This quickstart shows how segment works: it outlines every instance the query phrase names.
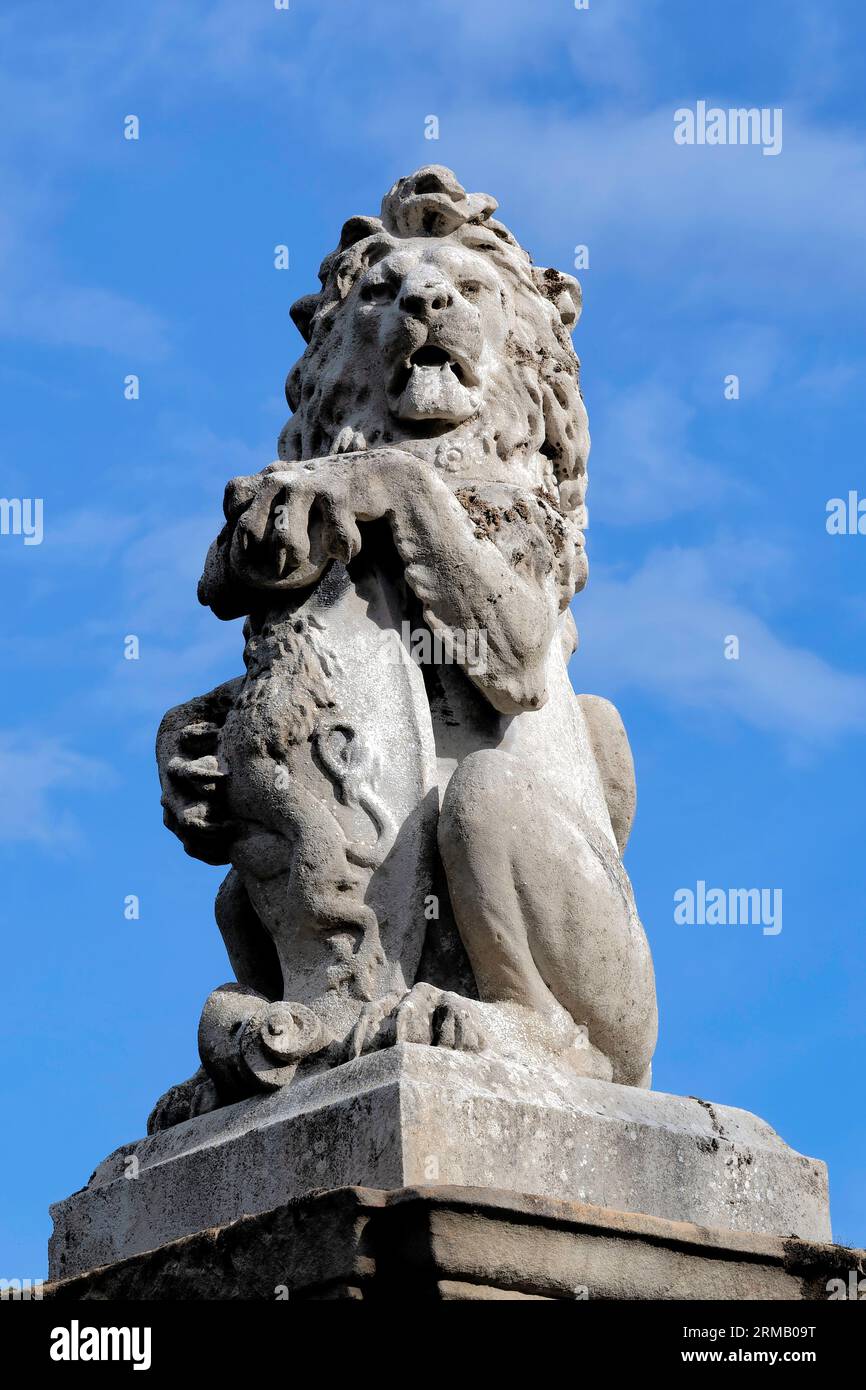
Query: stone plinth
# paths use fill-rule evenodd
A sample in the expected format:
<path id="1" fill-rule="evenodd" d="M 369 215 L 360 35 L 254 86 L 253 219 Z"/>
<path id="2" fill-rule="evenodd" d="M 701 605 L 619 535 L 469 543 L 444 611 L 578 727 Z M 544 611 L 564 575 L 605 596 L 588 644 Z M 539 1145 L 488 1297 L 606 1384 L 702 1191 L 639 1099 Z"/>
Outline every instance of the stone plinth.
<path id="1" fill-rule="evenodd" d="M 825 1165 L 793 1152 L 767 1124 L 745 1111 L 560 1073 L 428 1046 L 401 1043 L 285 1088 L 188 1121 L 116 1151 L 99 1166 L 87 1186 L 53 1208 L 55 1229 L 50 1248 L 50 1278 L 70 1277 L 247 1217 L 266 1213 L 316 1191 L 350 1186 L 394 1191 L 419 1185 L 478 1188 L 575 1202 L 728 1231 L 823 1242 L 831 1238 Z"/>
<path id="2" fill-rule="evenodd" d="M 463 1300 L 826 1300 L 831 1279 L 847 1286 L 866 1272 L 866 1253 L 831 1245 L 716 1230 L 583 1204 L 495 1191 L 444 1186 L 386 1192 L 354 1188 L 315 1194 L 265 1213 L 175 1241 L 155 1250 L 44 1288 L 44 1297 L 55 1301 L 108 1300 L 360 1299 L 388 1301 Z"/>

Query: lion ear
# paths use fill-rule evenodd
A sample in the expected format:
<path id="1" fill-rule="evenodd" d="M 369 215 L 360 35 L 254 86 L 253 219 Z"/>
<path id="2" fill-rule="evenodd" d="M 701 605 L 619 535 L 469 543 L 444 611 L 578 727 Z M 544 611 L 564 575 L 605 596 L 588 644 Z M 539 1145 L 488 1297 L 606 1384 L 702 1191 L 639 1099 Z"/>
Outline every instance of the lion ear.
<path id="1" fill-rule="evenodd" d="M 339 248 L 341 252 L 347 250 L 358 242 L 378 232 L 384 231 L 383 224 L 379 218 L 359 215 L 348 219 L 343 226 L 340 239 Z"/>
<path id="2" fill-rule="evenodd" d="M 559 314 L 562 324 L 570 331 L 575 327 L 582 310 L 582 291 L 579 282 L 573 277 L 551 268 L 533 266 L 531 273 L 537 288 L 555 307 Z"/>
<path id="3" fill-rule="evenodd" d="M 570 330 L 574 328 L 580 317 L 582 310 L 582 290 L 578 281 L 572 277 L 563 276 L 566 283 L 564 290 L 555 302 L 560 314 L 563 325 Z"/>
<path id="4" fill-rule="evenodd" d="M 311 336 L 313 318 L 320 299 L 319 294 L 310 294 L 299 299 L 291 306 L 290 315 L 292 319 L 305 341 L 309 343 Z"/>

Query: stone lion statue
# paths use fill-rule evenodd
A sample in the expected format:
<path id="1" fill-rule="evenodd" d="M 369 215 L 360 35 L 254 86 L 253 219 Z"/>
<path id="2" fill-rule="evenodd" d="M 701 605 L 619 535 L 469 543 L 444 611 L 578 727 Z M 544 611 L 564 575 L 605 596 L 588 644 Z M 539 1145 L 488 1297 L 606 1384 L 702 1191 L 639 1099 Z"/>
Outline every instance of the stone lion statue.
<path id="1" fill-rule="evenodd" d="M 321 289 L 294 304 L 291 315 L 308 346 L 286 380 L 292 415 L 279 437 L 278 460 L 255 476 L 232 479 L 224 496 L 225 525 L 208 553 L 198 597 L 221 619 L 245 616 L 245 674 L 166 714 L 156 742 L 166 822 L 195 858 L 230 866 L 215 911 L 236 978 L 209 996 L 198 1028 L 202 1070 L 158 1101 L 150 1130 L 400 1042 L 494 1052 L 518 1062 L 647 1087 L 657 1025 L 652 960 L 621 859 L 635 810 L 634 776 L 628 742 L 617 712 L 605 699 L 574 694 L 566 669 L 578 641 L 568 605 L 587 579 L 584 539 L 588 427 L 570 335 L 580 315 L 581 291 L 573 277 L 538 267 L 493 214 L 498 204 L 485 194 L 467 194 L 450 170 L 431 165 L 394 184 L 376 217 L 351 217 L 320 270 Z M 421 633 L 434 657 L 419 662 L 409 649 Z"/>

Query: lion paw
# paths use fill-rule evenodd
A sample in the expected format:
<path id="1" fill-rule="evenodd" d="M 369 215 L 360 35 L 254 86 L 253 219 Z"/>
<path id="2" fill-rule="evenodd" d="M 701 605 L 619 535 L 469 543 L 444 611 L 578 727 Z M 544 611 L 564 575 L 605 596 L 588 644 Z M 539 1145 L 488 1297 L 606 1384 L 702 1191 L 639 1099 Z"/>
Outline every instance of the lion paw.
<path id="1" fill-rule="evenodd" d="M 219 1108 L 220 1102 L 214 1083 L 201 1067 L 191 1078 L 172 1087 L 158 1099 L 147 1120 L 147 1134 L 152 1135 L 169 1128 L 186 1120 Z"/>
<path id="2" fill-rule="evenodd" d="M 402 999 L 407 996 L 401 993 L 394 992 L 364 1006 L 349 1037 L 347 1044 L 347 1055 L 351 1060 L 363 1054 L 393 1045 L 396 1040 L 396 1012 Z"/>
<path id="3" fill-rule="evenodd" d="M 333 446 L 333 453 L 338 455 L 348 452 L 356 452 L 365 451 L 367 447 L 364 435 L 350 427 L 344 427 L 339 433 Z"/>
<path id="4" fill-rule="evenodd" d="M 402 1042 L 430 1045 L 477 1053 L 485 1048 L 486 1040 L 473 1001 L 422 982 L 404 994 L 392 994 L 365 1006 L 349 1039 L 349 1056 L 354 1057 Z"/>
<path id="5" fill-rule="evenodd" d="M 423 1043 L 460 1050 L 474 1052 L 482 1050 L 485 1045 L 484 1034 L 470 1000 L 449 991 L 443 991 L 427 984 L 418 984 L 405 996 L 397 1011 L 397 1041 Z"/>

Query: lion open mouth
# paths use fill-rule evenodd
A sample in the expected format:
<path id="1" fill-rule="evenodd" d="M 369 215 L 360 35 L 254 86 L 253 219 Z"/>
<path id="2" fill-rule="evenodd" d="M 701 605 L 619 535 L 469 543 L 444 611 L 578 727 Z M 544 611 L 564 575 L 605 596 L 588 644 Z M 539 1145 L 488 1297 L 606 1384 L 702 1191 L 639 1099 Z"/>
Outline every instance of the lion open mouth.
<path id="1" fill-rule="evenodd" d="M 466 361 L 438 345 L 427 343 L 415 351 L 395 372 L 389 392 L 396 417 L 407 420 L 451 420 L 458 422 L 467 419 L 477 408 L 477 398 L 472 389 L 478 385 L 478 378 Z"/>

